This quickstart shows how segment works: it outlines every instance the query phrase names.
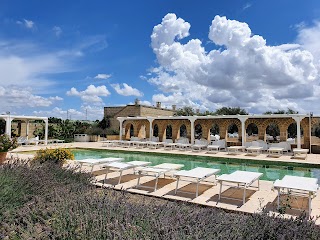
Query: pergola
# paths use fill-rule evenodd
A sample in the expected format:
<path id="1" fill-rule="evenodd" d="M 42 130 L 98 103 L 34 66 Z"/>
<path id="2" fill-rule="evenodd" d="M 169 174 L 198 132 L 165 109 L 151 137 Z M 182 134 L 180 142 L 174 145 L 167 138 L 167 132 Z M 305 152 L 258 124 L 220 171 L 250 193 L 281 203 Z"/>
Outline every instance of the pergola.
<path id="1" fill-rule="evenodd" d="M 13 115 L 7 114 L 9 115 L 0 115 L 0 118 L 5 120 L 6 121 L 6 125 L 5 132 L 11 139 L 11 125 L 13 120 L 21 120 L 26 122 L 26 135 L 28 138 L 29 132 L 29 121 L 34 120 L 43 120 L 45 123 L 45 145 L 47 145 L 48 135 L 48 117 L 27 116 L 21 115 Z"/>
<path id="2" fill-rule="evenodd" d="M 127 131 L 126 124 L 134 124 L 137 128 L 142 125 L 149 126 L 148 136 L 153 136 L 153 128 L 155 123 L 163 126 L 170 124 L 174 126 L 172 131 L 178 132 L 177 128 L 181 122 L 187 123 L 188 132 L 190 133 L 190 140 L 193 144 L 195 140 L 194 128 L 195 130 L 195 124 L 200 124 L 205 127 L 208 142 L 210 139 L 210 124 L 217 123 L 221 125 L 222 138 L 224 138 L 223 131 L 226 133 L 229 123 L 235 123 L 239 128 L 242 146 L 244 146 L 246 142 L 246 126 L 251 123 L 255 123 L 259 129 L 259 139 L 264 137 L 267 124 L 274 122 L 280 125 L 280 137 L 283 141 L 287 139 L 287 128 L 291 123 L 296 123 L 297 133 L 297 148 L 301 148 L 301 126 L 304 126 L 304 137 L 310 144 L 311 128 L 311 114 L 281 114 L 259 115 L 254 114 L 252 115 L 228 115 L 210 116 L 212 115 L 204 116 L 169 116 L 147 117 L 118 117 L 120 124 L 120 139 L 122 139 L 123 131 Z"/>

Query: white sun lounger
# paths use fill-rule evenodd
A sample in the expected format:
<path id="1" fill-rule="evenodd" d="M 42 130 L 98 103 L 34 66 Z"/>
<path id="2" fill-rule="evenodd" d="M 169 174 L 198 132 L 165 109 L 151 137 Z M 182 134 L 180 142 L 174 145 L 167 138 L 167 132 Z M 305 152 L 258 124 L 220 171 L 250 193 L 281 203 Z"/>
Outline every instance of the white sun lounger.
<path id="1" fill-rule="evenodd" d="M 101 141 L 102 145 L 102 146 L 111 147 L 115 146 L 115 141 L 113 140 L 104 140 L 106 141 Z"/>
<path id="2" fill-rule="evenodd" d="M 223 182 L 237 184 L 238 187 L 243 187 L 244 191 L 243 196 L 243 204 L 245 204 L 246 194 L 246 189 L 252 185 L 255 181 L 258 181 L 258 189 L 260 189 L 259 180 L 262 175 L 264 175 L 262 173 L 245 171 L 236 171 L 230 174 L 224 174 L 218 177 L 217 178 L 218 183 L 220 183 L 219 200 L 221 199 L 221 193 Z M 229 197 L 222 197 L 224 198 L 228 198 Z M 234 198 L 229 198 L 231 199 L 233 199 Z"/>
<path id="3" fill-rule="evenodd" d="M 282 180 L 279 180 L 279 179 L 274 182 L 273 187 L 278 190 L 278 201 L 277 199 L 278 207 L 279 209 L 280 205 L 280 195 L 282 194 L 281 190 L 287 190 L 287 194 L 290 190 L 290 194 L 301 196 L 305 196 L 307 195 L 309 199 L 309 216 L 312 210 L 311 205 L 311 199 L 316 195 L 318 188 L 318 180 L 317 178 L 313 178 L 294 176 L 290 176 L 286 175 Z"/>
<path id="4" fill-rule="evenodd" d="M 123 161 L 125 159 L 121 158 L 116 158 L 111 157 L 107 158 L 93 159 L 88 159 L 76 160 L 76 162 L 80 164 L 80 172 L 81 170 L 83 165 L 87 165 L 91 166 L 91 170 L 90 172 L 92 173 L 94 166 L 97 165 L 108 163 L 119 161 Z"/>
<path id="5" fill-rule="evenodd" d="M 122 183 L 121 182 L 122 172 L 125 170 L 131 169 L 135 170 L 136 167 L 141 167 L 149 165 L 152 162 L 140 161 L 131 161 L 129 162 L 114 162 L 103 165 L 102 167 L 107 169 L 107 171 L 105 175 L 104 182 L 105 183 L 108 174 L 110 170 L 120 172 L 120 174 L 118 184 Z"/>
<path id="6" fill-rule="evenodd" d="M 174 172 L 174 177 L 178 178 L 177 179 L 177 182 L 175 191 L 175 195 L 177 192 L 179 181 L 182 177 L 184 177 L 189 178 L 183 180 L 192 182 L 196 181 L 196 197 L 198 197 L 198 191 L 199 183 L 209 177 L 215 175 L 219 172 L 220 172 L 220 169 L 207 168 L 199 167 L 198 167 L 190 170 L 182 170 L 175 173 Z M 189 179 L 191 178 L 192 180 Z"/>
<path id="7" fill-rule="evenodd" d="M 229 146 L 231 147 L 227 147 L 228 154 L 237 154 L 244 151 L 245 149 L 245 147 L 243 146 Z"/>
<path id="8" fill-rule="evenodd" d="M 255 146 L 250 146 L 246 148 L 247 154 L 250 155 L 257 155 L 261 154 L 261 153 L 263 149 L 263 147 Z"/>
<path id="9" fill-rule="evenodd" d="M 307 157 L 307 155 L 309 151 L 309 149 L 301 149 L 295 148 L 293 149 L 294 157 L 294 158 L 303 159 L 305 160 Z"/>
<path id="10" fill-rule="evenodd" d="M 176 143 L 176 146 L 175 147 L 177 148 L 181 151 L 185 151 L 191 148 L 192 145 L 187 143 Z"/>
<path id="11" fill-rule="evenodd" d="M 154 142 L 151 141 L 147 142 L 147 147 L 149 147 L 151 149 L 156 149 L 161 147 L 161 145 L 162 147 L 164 143 L 162 142 Z"/>
<path id="12" fill-rule="evenodd" d="M 142 167 L 137 169 L 136 172 L 139 176 L 138 178 L 137 187 L 140 186 L 140 180 L 141 176 L 151 176 L 155 177 L 155 182 L 154 191 L 157 191 L 158 179 L 162 174 L 165 178 L 165 174 L 172 174 L 177 170 L 181 169 L 184 165 L 182 164 L 178 164 L 164 163 L 162 164 L 161 164 L 149 167 Z"/>
<path id="13" fill-rule="evenodd" d="M 271 147 L 267 150 L 269 154 L 268 156 L 274 157 L 278 157 L 283 155 L 284 148 L 278 147 Z"/>
<path id="14" fill-rule="evenodd" d="M 176 143 L 172 143 L 164 142 L 163 145 L 164 145 L 164 149 L 167 150 L 172 150 L 176 147 Z"/>

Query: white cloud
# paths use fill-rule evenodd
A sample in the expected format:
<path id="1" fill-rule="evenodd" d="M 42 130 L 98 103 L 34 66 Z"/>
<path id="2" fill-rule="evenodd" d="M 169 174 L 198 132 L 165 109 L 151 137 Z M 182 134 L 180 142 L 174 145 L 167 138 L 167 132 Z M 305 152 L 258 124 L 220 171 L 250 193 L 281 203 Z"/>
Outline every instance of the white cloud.
<path id="1" fill-rule="evenodd" d="M 311 52 L 312 53 L 316 63 L 317 67 L 320 68 L 320 41 L 319 43 L 320 35 L 320 22 L 316 21 L 312 26 L 301 25 L 298 27 L 298 31 L 297 42 L 305 49 Z"/>
<path id="2" fill-rule="evenodd" d="M 62 33 L 62 29 L 60 27 L 56 26 L 55 25 L 52 29 L 57 37 L 61 37 L 60 36 Z"/>
<path id="3" fill-rule="evenodd" d="M 24 110 L 29 107 L 31 108 L 40 107 L 47 107 L 51 106 L 57 102 L 58 101 L 62 101 L 63 99 L 62 98 L 58 96 L 50 97 L 44 97 L 37 95 L 33 94 L 31 88 L 19 89 L 21 88 L 7 88 L 0 86 L 0 101 L 1 103 L 0 108 L 0 112 L 4 111 L 13 110 L 17 111 L 17 109 L 22 110 Z"/>
<path id="4" fill-rule="evenodd" d="M 265 39 L 258 35 L 253 35 L 248 24 L 233 20 L 229 20 L 225 17 L 216 16 L 210 25 L 208 37 L 215 45 L 221 48 L 207 52 L 199 39 L 191 39 L 183 44 L 177 41 L 189 35 L 190 24 L 172 14 L 167 14 L 163 19 L 161 24 L 154 27 L 151 37 L 151 45 L 159 63 L 159 67 L 152 69 L 149 81 L 166 94 L 154 95 L 153 101 L 162 101 L 168 104 L 189 105 L 202 109 L 213 109 L 225 106 L 239 106 L 249 110 L 261 112 L 274 108 L 285 108 L 290 107 L 303 110 L 304 100 L 315 95 L 312 85 L 317 85 L 319 81 L 319 69 L 315 66 L 314 57 L 310 51 L 305 50 L 300 43 L 293 43 L 276 46 L 268 46 Z M 313 44 L 317 38 L 313 37 L 314 41 L 307 41 Z M 312 36 L 317 35 L 312 31 Z"/>
<path id="5" fill-rule="evenodd" d="M 102 73 L 98 74 L 93 78 L 98 79 L 104 79 L 104 80 L 108 79 L 113 75 L 109 74 L 105 74 Z"/>
<path id="6" fill-rule="evenodd" d="M 111 84 L 111 85 L 119 95 L 126 96 L 135 96 L 140 97 L 144 94 L 137 89 L 132 87 L 125 83 L 123 83 L 123 88 L 121 88 L 120 84 Z"/>
<path id="7" fill-rule="evenodd" d="M 35 23 L 33 21 L 25 19 L 22 20 L 24 21 L 16 21 L 17 24 L 22 25 L 27 28 L 29 29 L 33 29 L 35 27 Z"/>
<path id="8" fill-rule="evenodd" d="M 97 86 L 96 88 L 94 85 L 90 85 L 83 91 L 78 91 L 76 88 L 72 87 L 66 94 L 69 96 L 76 96 L 80 97 L 83 102 L 90 103 L 103 104 L 103 101 L 101 97 L 106 97 L 110 95 L 110 93 L 106 87 L 105 85 Z"/>
<path id="9" fill-rule="evenodd" d="M 34 114 L 38 116 L 51 117 L 55 117 L 63 119 L 66 119 L 68 116 L 68 119 L 75 120 L 101 120 L 103 117 L 103 108 L 99 107 L 86 105 L 82 105 L 79 110 L 71 108 L 69 109 L 63 109 L 58 107 L 54 107 L 54 108 L 49 110 L 33 111 L 33 115 Z"/>

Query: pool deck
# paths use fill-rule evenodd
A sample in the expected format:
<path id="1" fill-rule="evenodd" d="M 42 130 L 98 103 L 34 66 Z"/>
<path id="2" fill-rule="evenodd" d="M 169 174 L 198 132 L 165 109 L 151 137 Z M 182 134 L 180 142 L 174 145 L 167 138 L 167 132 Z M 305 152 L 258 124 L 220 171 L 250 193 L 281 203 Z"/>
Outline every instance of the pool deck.
<path id="1" fill-rule="evenodd" d="M 104 174 L 104 170 L 100 170 L 98 166 L 95 166 L 93 173 L 96 177 L 97 182 L 95 184 L 99 186 L 111 187 L 118 190 L 122 190 L 145 195 L 189 202 L 201 205 L 216 207 L 238 212 L 252 213 L 259 212 L 264 208 L 276 214 L 277 198 L 277 191 L 272 189 L 273 182 L 260 180 L 260 191 L 256 188 L 249 188 L 247 191 L 247 198 L 245 204 L 242 204 L 243 189 L 239 189 L 228 186 L 222 187 L 222 196 L 226 196 L 237 199 L 233 200 L 223 198 L 218 202 L 219 186 L 216 185 L 214 177 L 209 178 L 209 183 L 203 183 L 199 185 L 199 196 L 195 198 L 195 185 L 185 181 L 181 181 L 179 185 L 180 192 L 174 195 L 174 190 L 176 186 L 176 179 L 169 177 L 159 179 L 158 190 L 154 191 L 146 186 L 154 186 L 154 178 L 147 176 L 141 177 L 141 187 L 136 188 L 137 182 L 137 175 L 134 175 L 132 170 L 127 170 L 123 172 L 123 176 L 121 184 L 117 184 L 118 182 L 119 173 L 115 172 L 109 173 L 106 184 L 103 184 Z M 80 142 L 76 143 L 71 143 L 51 145 L 46 147 L 51 148 L 61 147 L 74 148 L 98 149 L 111 150 L 117 150 L 135 152 L 161 153 L 172 154 L 202 156 L 207 156 L 226 158 L 248 159 L 253 160 L 292 163 L 302 163 L 305 167 L 305 164 L 316 165 L 320 166 L 320 155 L 314 154 L 308 154 L 307 159 L 292 159 L 292 154 L 286 154 L 277 158 L 273 157 L 267 157 L 266 153 L 259 154 L 258 156 L 249 156 L 245 153 L 241 153 L 236 155 L 230 155 L 225 151 L 214 154 L 209 154 L 204 151 L 199 152 L 172 150 L 142 148 L 142 149 L 133 148 L 111 147 L 104 147 L 100 142 L 93 142 L 85 143 Z M 37 150 L 46 146 L 40 145 L 36 146 L 21 146 L 15 150 L 20 158 L 25 158 L 32 157 L 32 155 L 21 153 L 23 151 L 32 151 Z M 320 195 L 318 190 L 316 197 L 312 199 L 312 217 L 320 216 Z M 298 197 L 291 205 L 304 209 L 308 208 L 308 197 Z M 292 209 L 288 209 L 284 217 L 297 216 L 300 212 Z M 74 165 L 75 161 L 69 161 L 69 164 Z M 320 225 L 320 218 L 315 221 Z M 83 169 L 88 171 L 88 168 Z"/>

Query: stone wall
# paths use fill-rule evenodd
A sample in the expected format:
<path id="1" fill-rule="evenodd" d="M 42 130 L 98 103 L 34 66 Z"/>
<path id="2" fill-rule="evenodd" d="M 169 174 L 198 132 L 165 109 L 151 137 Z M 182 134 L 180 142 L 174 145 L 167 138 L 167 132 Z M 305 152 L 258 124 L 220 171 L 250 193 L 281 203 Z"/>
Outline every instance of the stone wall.
<path id="1" fill-rule="evenodd" d="M 126 105 L 128 106 L 120 107 L 105 107 L 104 110 L 104 115 L 105 117 L 109 117 L 110 121 L 110 129 L 118 131 L 119 129 L 119 122 L 116 117 L 127 117 L 148 116 L 171 116 L 176 112 L 171 110 L 166 109 L 140 105 Z"/>

